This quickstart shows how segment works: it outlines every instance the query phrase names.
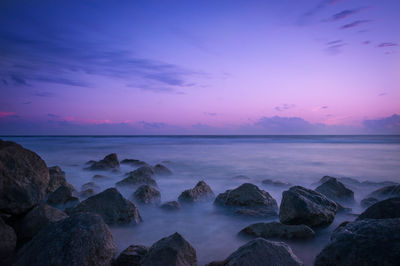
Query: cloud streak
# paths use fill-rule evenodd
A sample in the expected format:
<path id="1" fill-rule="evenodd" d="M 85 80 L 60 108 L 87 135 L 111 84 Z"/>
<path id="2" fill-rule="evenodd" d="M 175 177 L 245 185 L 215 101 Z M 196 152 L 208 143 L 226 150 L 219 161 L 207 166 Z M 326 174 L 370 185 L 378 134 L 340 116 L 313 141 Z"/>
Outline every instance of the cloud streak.
<path id="1" fill-rule="evenodd" d="M 341 29 L 348 29 L 360 26 L 361 25 L 372 22 L 372 20 L 357 20 L 355 21 L 354 21 L 350 23 L 344 25 L 339 28 Z"/>

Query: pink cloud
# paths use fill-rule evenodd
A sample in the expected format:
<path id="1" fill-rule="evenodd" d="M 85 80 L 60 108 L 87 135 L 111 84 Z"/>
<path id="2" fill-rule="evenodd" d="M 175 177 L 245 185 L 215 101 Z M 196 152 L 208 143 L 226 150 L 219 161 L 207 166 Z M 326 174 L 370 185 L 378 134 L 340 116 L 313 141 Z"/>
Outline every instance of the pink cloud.
<path id="1" fill-rule="evenodd" d="M 8 112 L 0 111 L 0 118 L 2 118 L 15 115 L 15 113 L 13 112 Z"/>

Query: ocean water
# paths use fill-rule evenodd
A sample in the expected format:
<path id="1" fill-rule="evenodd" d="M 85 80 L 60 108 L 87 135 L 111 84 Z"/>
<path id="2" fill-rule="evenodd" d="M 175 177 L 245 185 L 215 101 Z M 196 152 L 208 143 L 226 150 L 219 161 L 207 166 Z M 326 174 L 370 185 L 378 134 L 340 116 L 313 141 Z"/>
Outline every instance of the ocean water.
<path id="1" fill-rule="evenodd" d="M 400 136 L 109 136 L 105 137 L 93 136 L 0 137 L 14 141 L 39 154 L 46 162 L 48 166 L 59 165 L 66 173 L 67 180 L 79 190 L 82 185 L 92 180 L 93 174 L 100 173 L 109 178 L 95 182 L 103 189 L 115 186 L 116 182 L 122 179 L 124 174 L 135 169 L 129 166 L 121 165 L 121 173 L 83 171 L 86 161 L 99 160 L 109 153 L 117 153 L 120 160 L 127 158 L 138 159 L 153 165 L 162 162 L 174 172 L 172 176 L 156 178 L 163 201 L 175 200 L 183 190 L 193 187 L 200 180 L 206 181 L 217 194 L 236 187 L 245 182 L 250 182 L 267 191 L 280 203 L 283 189 L 265 186 L 260 182 L 264 179 L 273 179 L 313 188 L 318 180 L 325 175 L 354 178 L 361 181 L 391 181 L 400 182 Z M 181 211 L 172 213 L 161 211 L 156 207 L 138 206 L 144 222 L 137 226 L 111 227 L 119 252 L 132 244 L 150 245 L 156 241 L 175 232 L 182 234 L 197 250 L 199 265 L 203 265 L 213 260 L 222 260 L 248 240 L 237 237 L 237 233 L 246 226 L 254 222 L 278 220 L 276 219 L 264 220 L 230 216 L 221 213 L 209 202 L 183 208 Z M 306 241 L 286 241 L 291 247 L 296 255 L 307 265 L 312 265 L 315 257 L 328 242 L 330 234 L 337 225 L 346 220 L 354 220 L 354 216 L 349 214 L 336 216 L 335 221 L 329 227 L 317 230 L 318 235 L 315 239 Z M 366 195 L 378 187 L 372 186 L 353 187 L 357 203 L 352 208 L 354 213 L 359 213 L 363 210 L 358 203 Z M 132 199 L 134 188 L 119 189 L 126 198 Z M 238 180 L 231 177 L 239 174 L 249 176 L 249 180 Z"/>

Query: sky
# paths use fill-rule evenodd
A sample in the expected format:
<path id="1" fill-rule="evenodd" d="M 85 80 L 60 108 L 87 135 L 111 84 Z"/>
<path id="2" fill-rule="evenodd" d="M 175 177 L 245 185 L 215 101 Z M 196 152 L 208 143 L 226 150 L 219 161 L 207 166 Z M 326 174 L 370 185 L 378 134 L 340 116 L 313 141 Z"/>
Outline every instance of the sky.
<path id="1" fill-rule="evenodd" d="M 1 0 L 0 5 L 0 135 L 62 134 L 400 134 L 400 0 L 244 0 L 194 1 L 161 0 L 157 1 L 51 0 Z"/>

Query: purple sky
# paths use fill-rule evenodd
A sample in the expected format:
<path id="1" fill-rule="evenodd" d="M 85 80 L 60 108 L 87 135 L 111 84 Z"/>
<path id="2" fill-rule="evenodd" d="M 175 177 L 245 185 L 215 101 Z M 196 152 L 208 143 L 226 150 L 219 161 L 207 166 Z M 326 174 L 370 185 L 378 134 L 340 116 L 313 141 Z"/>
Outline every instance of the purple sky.
<path id="1" fill-rule="evenodd" d="M 400 134 L 400 0 L 353 0 L 207 1 L 55 1 L 1 0 L 0 6 L 0 134 L 364 134 Z"/>

